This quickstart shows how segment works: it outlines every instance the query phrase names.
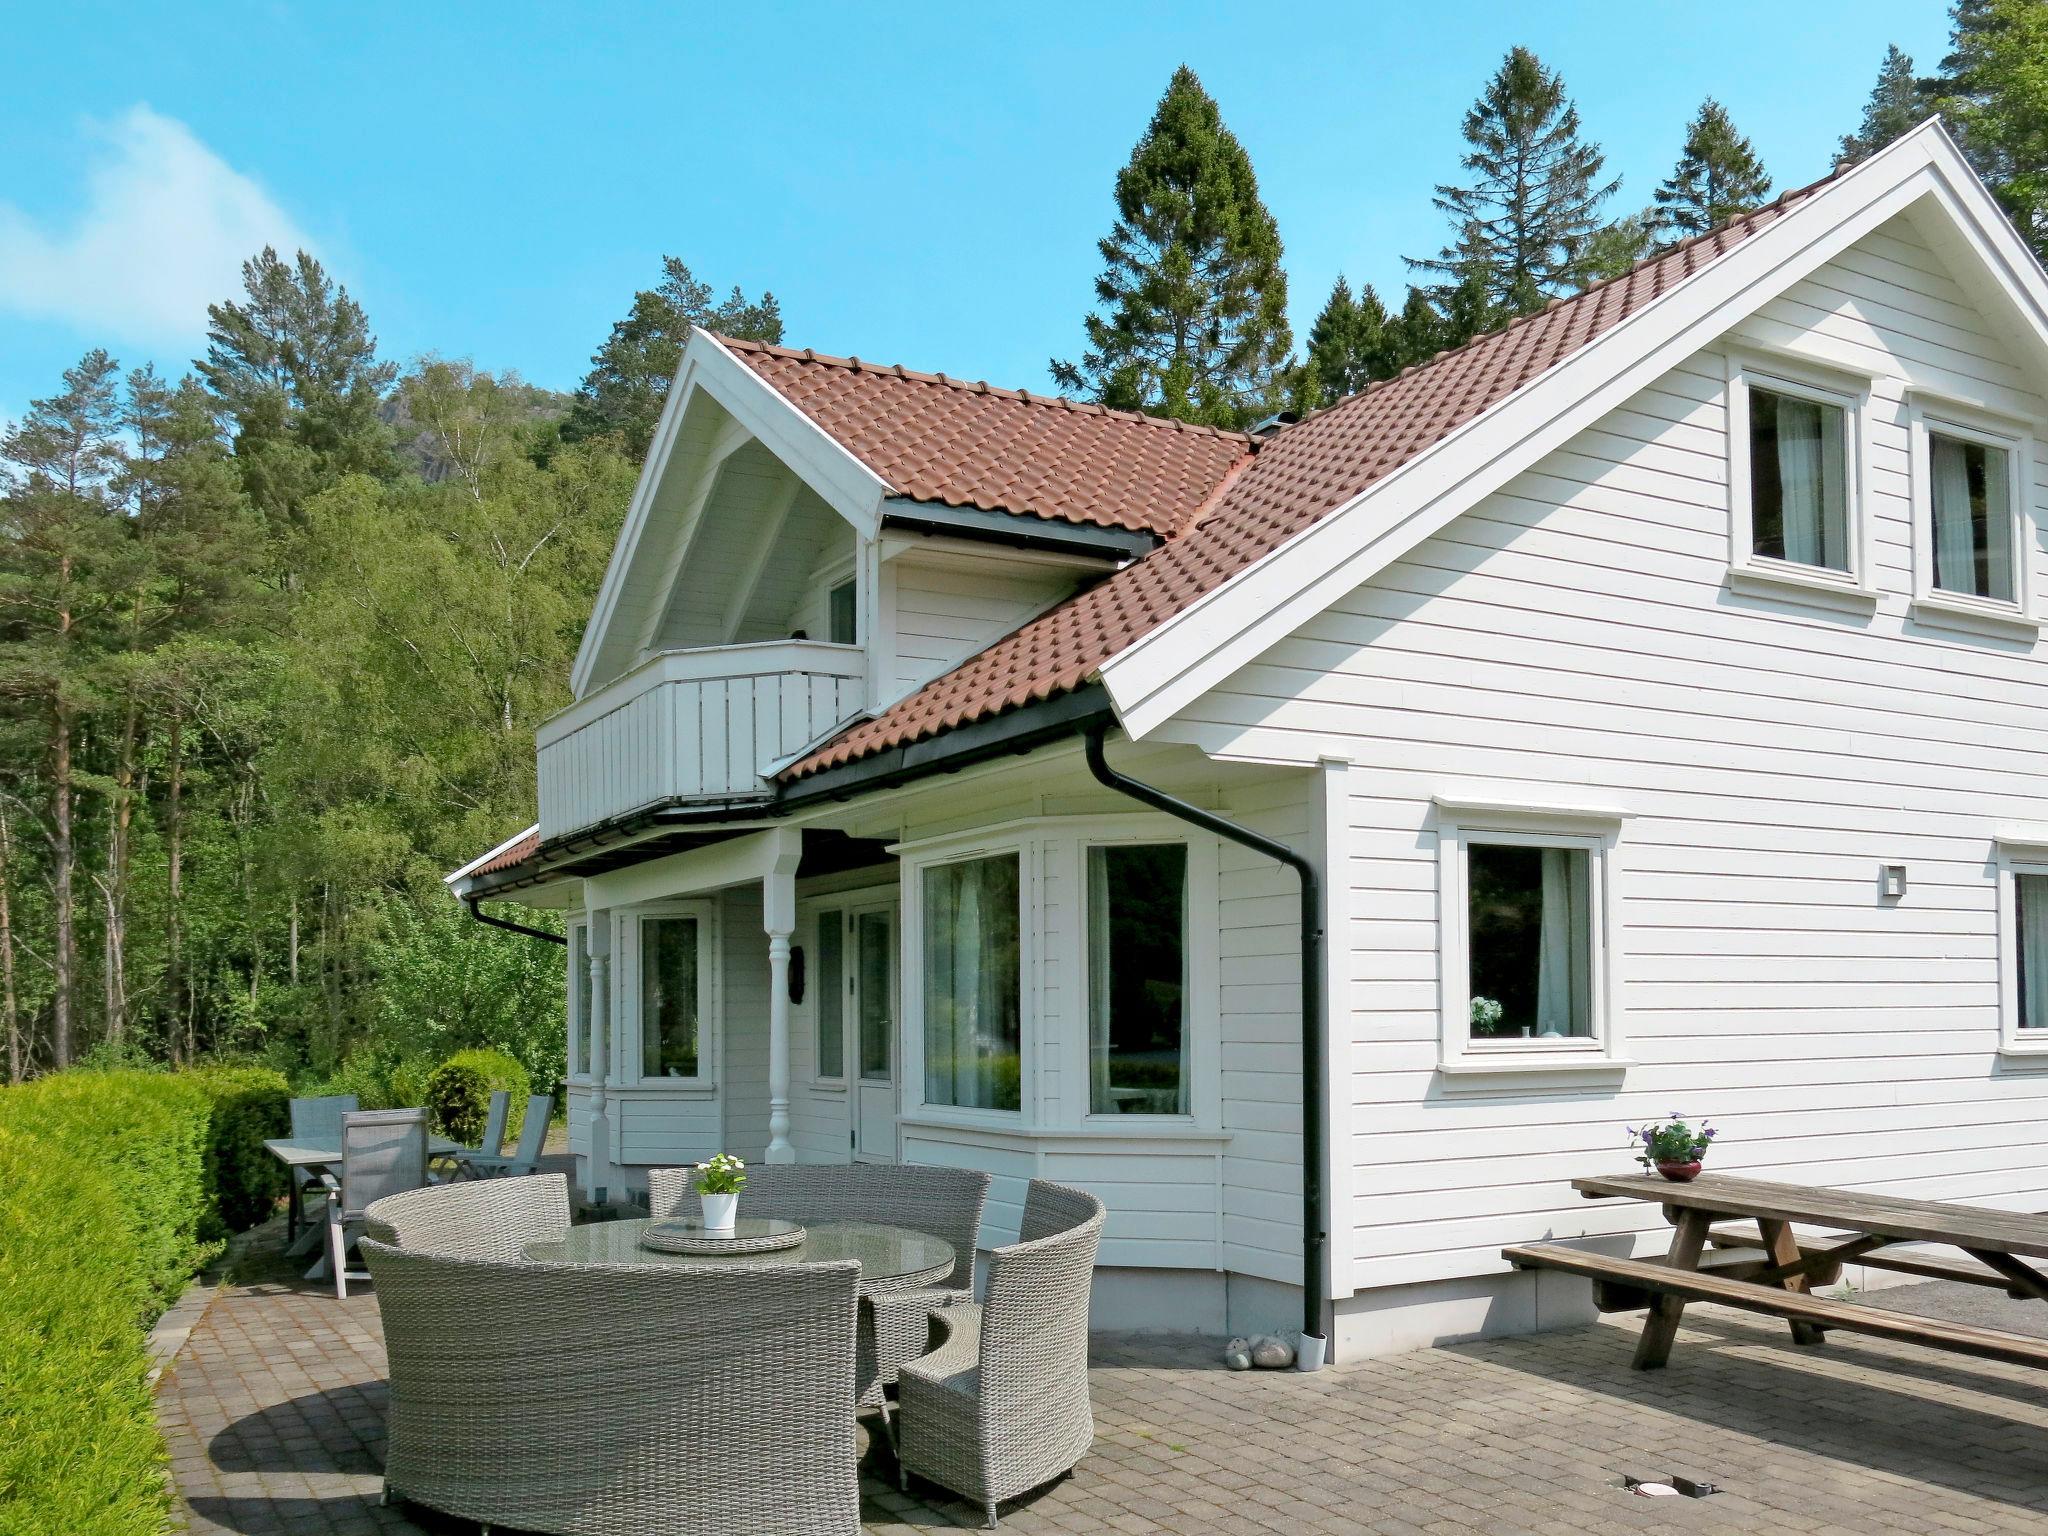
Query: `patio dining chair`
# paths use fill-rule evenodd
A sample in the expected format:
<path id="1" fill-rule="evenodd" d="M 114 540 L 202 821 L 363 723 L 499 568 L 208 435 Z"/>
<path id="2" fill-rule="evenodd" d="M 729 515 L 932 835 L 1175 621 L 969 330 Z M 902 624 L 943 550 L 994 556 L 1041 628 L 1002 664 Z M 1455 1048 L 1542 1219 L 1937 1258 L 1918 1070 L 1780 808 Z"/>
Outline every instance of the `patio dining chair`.
<path id="1" fill-rule="evenodd" d="M 1089 1305 L 1093 1272 L 1106 1210 L 1100 1201 L 1084 1191 L 1041 1180 L 1030 1182 L 1018 1243 L 991 1251 L 984 1302 L 933 1310 L 929 1315 L 936 1349 L 900 1368 L 896 1437 L 901 1483 L 915 1474 L 981 1504 L 991 1528 L 997 1524 L 997 1505 L 1065 1474 L 1088 1452 L 1094 1438 L 1087 1371 Z"/>
<path id="2" fill-rule="evenodd" d="M 499 1089 L 491 1092 L 484 1130 L 477 1146 L 451 1155 L 450 1160 L 454 1166 L 450 1178 L 469 1177 L 464 1163 L 471 1158 L 497 1158 L 502 1155 L 504 1138 L 508 1120 L 511 1090 Z"/>
<path id="3" fill-rule="evenodd" d="M 510 1156 L 499 1152 L 464 1153 L 458 1159 L 459 1171 L 467 1178 L 489 1178 L 530 1175 L 538 1171 L 552 1112 L 553 1097 L 547 1094 L 535 1094 L 528 1097 L 517 1148 Z"/>
<path id="4" fill-rule="evenodd" d="M 902 1164 L 762 1164 L 749 1167 L 740 1205 L 743 1215 L 805 1222 L 866 1221 L 897 1226 L 943 1238 L 955 1251 L 954 1269 L 934 1286 L 862 1296 L 857 1344 L 857 1380 L 863 1407 L 881 1404 L 901 1365 L 924 1351 L 928 1338 L 928 1314 L 935 1307 L 972 1300 L 976 1248 L 990 1179 L 986 1172 L 955 1167 Z M 693 1168 L 650 1169 L 650 1210 L 656 1218 L 693 1213 Z"/>
<path id="5" fill-rule="evenodd" d="M 387 1195 L 428 1186 L 428 1135 L 426 1110 L 414 1108 L 355 1112 L 344 1116 L 341 1128 L 341 1169 L 338 1179 L 331 1170 L 321 1176 L 328 1190 L 327 1247 L 338 1299 L 346 1299 L 348 1279 L 370 1279 L 367 1271 L 350 1272 L 347 1267 L 348 1252 L 362 1234 L 369 1205 Z"/>
<path id="6" fill-rule="evenodd" d="M 359 1108 L 358 1096 L 351 1094 L 290 1099 L 290 1126 L 292 1141 L 339 1146 L 342 1118 Z M 303 1203 L 308 1190 L 325 1188 L 316 1169 L 295 1166 L 291 1171 L 291 1188 L 288 1206 L 288 1245 L 297 1240 L 299 1229 L 304 1222 Z"/>

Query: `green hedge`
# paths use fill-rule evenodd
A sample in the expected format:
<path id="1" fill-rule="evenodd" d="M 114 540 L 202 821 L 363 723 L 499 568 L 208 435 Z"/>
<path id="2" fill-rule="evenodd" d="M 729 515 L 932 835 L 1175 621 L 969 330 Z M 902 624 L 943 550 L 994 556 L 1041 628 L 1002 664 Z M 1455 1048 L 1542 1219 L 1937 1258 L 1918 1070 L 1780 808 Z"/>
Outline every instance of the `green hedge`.
<path id="1" fill-rule="evenodd" d="M 186 1075 L 211 1099 L 209 1167 L 213 1193 L 213 1231 L 222 1233 L 243 1230 L 267 1218 L 287 1189 L 288 1176 L 283 1165 L 263 1147 L 263 1141 L 289 1135 L 291 1089 L 282 1074 L 262 1067 L 222 1067 L 203 1068 Z"/>
<path id="2" fill-rule="evenodd" d="M 509 1091 L 511 1103 L 506 1132 L 508 1140 L 519 1133 L 531 1082 L 523 1065 L 505 1053 L 480 1049 L 457 1052 L 436 1068 L 426 1081 L 426 1103 L 434 1130 L 472 1147 L 483 1135 L 492 1091 Z"/>

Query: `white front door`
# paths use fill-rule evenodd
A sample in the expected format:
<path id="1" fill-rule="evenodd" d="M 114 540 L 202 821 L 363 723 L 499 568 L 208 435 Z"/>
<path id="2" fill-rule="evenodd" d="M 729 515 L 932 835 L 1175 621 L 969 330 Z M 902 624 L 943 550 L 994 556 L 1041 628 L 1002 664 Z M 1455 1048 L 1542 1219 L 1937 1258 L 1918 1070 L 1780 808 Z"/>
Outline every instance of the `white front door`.
<path id="1" fill-rule="evenodd" d="M 850 1090 L 852 1157 L 857 1162 L 897 1162 L 897 1106 L 895 1021 L 898 1015 L 896 948 L 897 904 L 891 903 L 852 909 L 848 915 L 848 942 L 852 1071 Z"/>

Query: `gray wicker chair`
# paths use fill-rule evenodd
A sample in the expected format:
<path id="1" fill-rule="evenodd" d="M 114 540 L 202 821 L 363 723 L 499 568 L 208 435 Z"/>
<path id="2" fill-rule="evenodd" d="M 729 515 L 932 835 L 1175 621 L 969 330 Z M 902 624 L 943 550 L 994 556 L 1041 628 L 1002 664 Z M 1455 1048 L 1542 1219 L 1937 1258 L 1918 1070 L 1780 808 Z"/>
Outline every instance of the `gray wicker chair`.
<path id="1" fill-rule="evenodd" d="M 458 1157 L 458 1168 L 462 1175 L 471 1178 L 489 1178 L 530 1175 L 537 1172 L 552 1114 L 553 1098 L 547 1094 L 535 1094 L 528 1097 L 521 1126 L 520 1137 L 513 1154 L 502 1154 L 495 1146 L 488 1152 L 464 1153 Z"/>
<path id="2" fill-rule="evenodd" d="M 290 1099 L 290 1132 L 294 1141 L 339 1146 L 343 1115 L 359 1110 L 359 1101 L 355 1094 Z M 324 1196 L 325 1188 L 316 1169 L 295 1166 L 291 1171 L 292 1190 L 288 1208 L 288 1243 L 295 1241 L 304 1219 L 303 1199 L 309 1190 L 317 1190 Z"/>
<path id="3" fill-rule="evenodd" d="M 429 1137 L 423 1108 L 349 1112 L 342 1117 L 340 1136 L 342 1158 L 339 1178 L 330 1170 L 321 1176 L 327 1191 L 327 1249 L 338 1299 L 346 1299 L 348 1279 L 370 1279 L 369 1273 L 347 1269 L 347 1255 L 363 1229 L 369 1205 L 387 1196 L 428 1186 Z"/>
<path id="4" fill-rule="evenodd" d="M 1105 1212 L 1101 1201 L 1083 1191 L 1036 1179 L 1030 1184 L 1018 1243 L 991 1251 L 985 1303 L 933 1310 L 930 1329 L 938 1347 L 900 1369 L 896 1440 L 903 1483 L 914 1473 L 982 1504 L 990 1527 L 996 1525 L 998 1505 L 1068 1472 L 1089 1450 L 1094 1436 L 1087 1373 L 1089 1293 Z"/>
<path id="5" fill-rule="evenodd" d="M 436 1245 L 473 1241 L 466 1217 L 437 1232 L 424 1204 L 404 1212 L 405 1247 L 366 1237 L 361 1246 L 377 1282 L 390 1379 L 385 1493 L 473 1521 L 570 1536 L 724 1536 L 741 1531 L 806 1536 L 855 1536 L 860 1524 L 852 1365 L 858 1264 L 741 1267 L 535 1264 L 434 1252 Z M 523 1180 L 455 1188 L 495 1194 Z"/>
<path id="6" fill-rule="evenodd" d="M 975 1255 L 990 1176 L 977 1170 L 941 1166 L 866 1164 L 750 1165 L 740 1204 L 742 1215 L 799 1221 L 872 1221 L 939 1236 L 951 1244 L 957 1257 L 953 1271 L 935 1286 L 867 1295 L 862 1300 L 856 1369 L 863 1407 L 881 1404 L 901 1365 L 924 1351 L 928 1340 L 928 1318 L 932 1308 L 972 1300 Z M 651 1211 L 658 1218 L 694 1212 L 693 1168 L 651 1169 L 648 1189 Z"/>
<path id="7" fill-rule="evenodd" d="M 566 1175 L 548 1174 L 437 1186 L 390 1195 L 371 1204 L 364 1213 L 367 1234 L 380 1243 L 468 1258 L 520 1261 L 528 1244 L 560 1241 L 570 1227 L 571 1215 Z"/>

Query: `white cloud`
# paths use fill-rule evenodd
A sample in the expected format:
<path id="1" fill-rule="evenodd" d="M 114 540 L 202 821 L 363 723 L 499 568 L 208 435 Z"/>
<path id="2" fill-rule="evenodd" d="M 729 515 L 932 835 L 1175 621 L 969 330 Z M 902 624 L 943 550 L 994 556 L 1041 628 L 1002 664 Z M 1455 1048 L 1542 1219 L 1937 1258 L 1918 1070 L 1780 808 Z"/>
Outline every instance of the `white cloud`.
<path id="1" fill-rule="evenodd" d="M 285 254 L 314 245 L 258 183 L 229 165 L 180 122 L 138 104 L 113 122 L 91 125 L 101 143 L 87 174 L 84 207 L 69 227 L 35 220 L 12 204 L 0 203 L 0 310 L 67 321 L 107 343 L 182 344 L 204 335 L 206 305 L 239 293 L 241 263 L 269 243 Z"/>

